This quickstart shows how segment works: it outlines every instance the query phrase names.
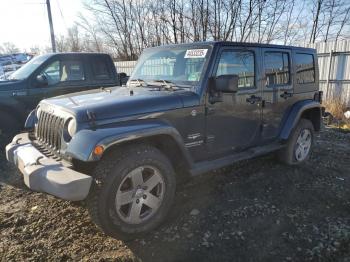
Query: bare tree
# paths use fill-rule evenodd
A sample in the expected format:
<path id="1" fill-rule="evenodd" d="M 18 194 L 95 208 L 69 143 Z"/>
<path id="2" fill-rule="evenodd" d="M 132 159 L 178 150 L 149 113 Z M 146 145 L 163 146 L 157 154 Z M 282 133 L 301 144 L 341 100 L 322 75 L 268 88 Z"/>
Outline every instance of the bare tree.
<path id="1" fill-rule="evenodd" d="M 0 46 L 0 54 L 7 54 L 18 53 L 19 51 L 19 49 L 14 43 L 10 42 L 5 42 L 1 45 Z"/>
<path id="2" fill-rule="evenodd" d="M 315 6 L 313 14 L 313 21 L 312 30 L 310 36 L 310 43 L 315 43 L 316 37 L 319 30 L 319 17 L 321 12 L 321 8 L 323 3 L 323 0 L 316 0 Z"/>
<path id="3" fill-rule="evenodd" d="M 250 41 L 256 42 L 293 44 L 303 41 L 313 43 L 317 41 L 327 41 L 349 35 L 349 17 L 350 13 L 348 0 L 313 0 L 312 5 L 308 4 L 310 0 L 189 0 L 162 0 L 158 1 L 150 0 L 85 0 L 85 7 L 90 13 L 93 20 L 81 17 L 77 24 L 79 28 L 79 37 L 84 40 L 78 45 L 85 49 L 102 50 L 107 49 L 120 59 L 132 60 L 137 58 L 144 48 L 164 44 L 214 40 L 217 41 L 224 40 L 245 42 Z M 310 13 L 314 14 L 311 19 Z"/>

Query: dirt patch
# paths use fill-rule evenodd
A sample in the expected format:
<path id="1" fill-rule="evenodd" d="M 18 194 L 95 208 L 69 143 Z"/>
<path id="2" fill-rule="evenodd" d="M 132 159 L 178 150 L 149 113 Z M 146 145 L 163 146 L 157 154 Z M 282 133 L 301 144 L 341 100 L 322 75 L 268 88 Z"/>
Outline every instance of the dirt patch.
<path id="1" fill-rule="evenodd" d="M 350 134 L 345 134 L 331 130 L 325 130 L 317 138 L 314 154 L 308 163 L 298 167 L 285 166 L 276 161 L 272 155 L 242 162 L 231 167 L 192 179 L 178 189 L 176 201 L 167 221 L 157 230 L 138 240 L 126 242 L 110 238 L 99 231 L 91 222 L 83 203 L 73 203 L 60 200 L 48 195 L 29 191 L 25 188 L 18 172 L 6 162 L 4 154 L 0 155 L 0 172 L 1 176 L 0 193 L 0 260 L 5 261 L 41 260 L 60 261 L 82 260 L 147 261 L 303 261 L 307 260 L 322 261 L 350 261 Z"/>

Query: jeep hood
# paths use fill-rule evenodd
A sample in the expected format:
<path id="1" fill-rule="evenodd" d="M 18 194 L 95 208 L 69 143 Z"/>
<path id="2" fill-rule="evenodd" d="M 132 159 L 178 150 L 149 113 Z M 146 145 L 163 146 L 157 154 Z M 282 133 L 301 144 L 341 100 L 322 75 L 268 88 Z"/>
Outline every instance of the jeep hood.
<path id="1" fill-rule="evenodd" d="M 170 91 L 159 90 L 159 87 L 114 87 L 110 88 L 98 89 L 60 96 L 44 100 L 41 102 L 50 106 L 58 107 L 75 115 L 78 121 L 85 121 L 89 120 L 88 113 L 93 113 L 95 120 L 102 120 L 107 119 L 141 115 L 149 113 L 165 111 L 184 107 L 185 106 L 193 106 L 199 104 L 199 96 L 194 92 L 187 89 Z"/>

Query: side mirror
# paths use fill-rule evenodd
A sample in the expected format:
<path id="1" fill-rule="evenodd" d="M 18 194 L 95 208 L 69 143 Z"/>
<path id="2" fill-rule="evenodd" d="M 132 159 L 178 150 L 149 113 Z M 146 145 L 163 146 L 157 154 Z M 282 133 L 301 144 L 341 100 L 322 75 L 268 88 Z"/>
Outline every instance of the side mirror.
<path id="1" fill-rule="evenodd" d="M 123 72 L 119 73 L 118 74 L 120 78 L 124 78 L 127 77 L 127 74 Z"/>
<path id="2" fill-rule="evenodd" d="M 233 93 L 238 91 L 238 84 L 239 76 L 237 75 L 219 75 L 221 76 L 214 77 L 213 82 L 214 87 L 216 91 L 219 91 L 225 93 Z"/>
<path id="3" fill-rule="evenodd" d="M 127 82 L 129 78 L 126 73 L 122 72 L 120 73 L 118 73 L 119 81 L 120 81 L 120 85 L 125 85 Z"/>
<path id="4" fill-rule="evenodd" d="M 48 81 L 46 77 L 44 76 L 46 75 L 41 74 L 37 76 L 36 79 L 36 80 L 40 87 L 41 86 L 48 86 Z"/>

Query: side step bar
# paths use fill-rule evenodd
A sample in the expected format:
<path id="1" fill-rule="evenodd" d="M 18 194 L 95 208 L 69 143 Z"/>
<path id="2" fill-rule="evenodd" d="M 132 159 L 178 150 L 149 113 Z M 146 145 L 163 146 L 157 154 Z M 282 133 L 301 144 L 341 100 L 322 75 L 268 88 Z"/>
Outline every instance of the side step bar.
<path id="1" fill-rule="evenodd" d="M 227 166 L 240 161 L 250 159 L 254 157 L 260 156 L 275 151 L 284 147 L 286 145 L 278 144 L 270 144 L 270 145 L 259 147 L 249 149 L 243 152 L 237 153 L 217 159 L 213 160 L 204 161 L 194 164 L 193 168 L 190 170 L 190 174 L 193 176 L 199 175 L 207 172 Z"/>

